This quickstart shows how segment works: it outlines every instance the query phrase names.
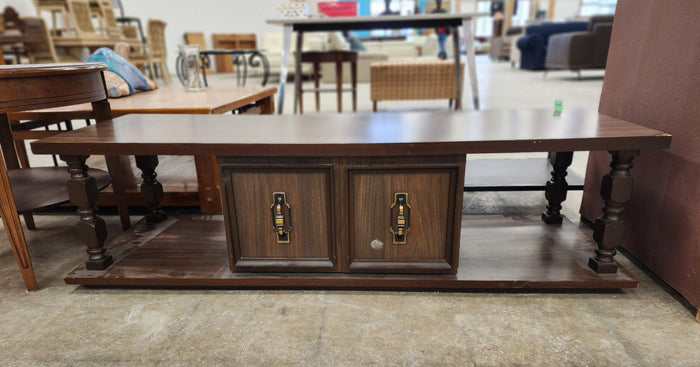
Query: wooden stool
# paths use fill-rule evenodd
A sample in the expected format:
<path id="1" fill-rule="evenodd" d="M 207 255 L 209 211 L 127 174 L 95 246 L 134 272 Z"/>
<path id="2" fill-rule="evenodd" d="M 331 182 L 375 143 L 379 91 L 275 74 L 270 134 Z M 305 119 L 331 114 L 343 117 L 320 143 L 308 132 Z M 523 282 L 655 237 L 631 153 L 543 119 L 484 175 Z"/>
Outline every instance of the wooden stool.
<path id="1" fill-rule="evenodd" d="M 319 84 L 320 62 L 334 62 L 336 66 L 336 80 L 337 106 L 338 112 L 342 112 L 342 91 L 352 91 L 353 111 L 357 111 L 357 104 L 356 100 L 357 92 L 357 59 L 358 55 L 356 51 L 310 51 L 301 53 L 301 62 L 309 62 L 313 63 L 314 89 L 304 90 L 299 82 L 298 97 L 299 113 L 303 114 L 303 97 L 302 93 L 305 91 L 315 91 L 316 110 L 318 113 L 320 102 L 320 92 L 326 92 L 333 91 L 333 89 L 323 89 L 319 88 Z M 350 62 L 351 68 L 351 88 L 345 89 L 342 88 L 342 62 Z"/>

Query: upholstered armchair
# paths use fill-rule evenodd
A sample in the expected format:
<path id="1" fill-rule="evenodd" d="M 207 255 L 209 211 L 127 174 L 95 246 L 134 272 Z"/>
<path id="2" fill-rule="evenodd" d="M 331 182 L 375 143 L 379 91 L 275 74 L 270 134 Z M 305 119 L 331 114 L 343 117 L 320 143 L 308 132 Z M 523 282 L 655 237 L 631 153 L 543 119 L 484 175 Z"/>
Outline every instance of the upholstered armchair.
<path id="1" fill-rule="evenodd" d="M 587 30 L 588 22 L 568 22 L 564 23 L 549 23 L 527 26 L 524 36 L 518 39 L 517 46 L 521 52 L 520 65 L 521 69 L 537 70 L 541 70 L 545 69 L 545 61 L 548 47 L 548 43 L 550 36 L 557 34 L 576 31 L 582 31 Z"/>
<path id="2" fill-rule="evenodd" d="M 582 32 L 574 32 L 557 34 L 550 37 L 546 57 L 546 61 L 545 65 L 547 69 L 566 69 L 575 71 L 579 71 L 583 69 L 598 69 L 605 68 L 612 30 L 613 22 L 613 16 L 596 16 L 591 18 L 587 30 Z"/>

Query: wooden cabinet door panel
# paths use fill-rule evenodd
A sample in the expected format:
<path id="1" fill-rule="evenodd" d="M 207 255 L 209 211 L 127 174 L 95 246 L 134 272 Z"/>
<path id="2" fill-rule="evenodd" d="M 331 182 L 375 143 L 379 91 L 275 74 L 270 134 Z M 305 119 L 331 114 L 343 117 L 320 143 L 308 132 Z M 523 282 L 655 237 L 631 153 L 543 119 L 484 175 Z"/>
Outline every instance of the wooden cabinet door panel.
<path id="1" fill-rule="evenodd" d="M 224 165 L 221 169 L 225 187 L 225 195 L 224 202 L 230 234 L 229 245 L 231 252 L 231 268 L 235 271 L 334 271 L 334 232 L 331 224 L 333 220 L 332 195 L 332 165 L 322 166 L 277 166 L 269 167 L 229 166 Z M 288 243 L 280 243 L 274 230 L 273 195 L 277 192 L 284 192 L 289 207 L 291 230 L 288 235 Z"/>
<path id="2" fill-rule="evenodd" d="M 398 166 L 392 168 L 382 167 L 348 167 L 348 233 L 349 237 L 348 264 L 349 272 L 429 273 L 454 273 L 457 267 L 457 259 L 453 258 L 453 249 L 457 246 L 454 225 L 459 222 L 455 197 L 459 187 L 459 164 L 452 167 L 438 167 L 427 165 L 404 167 Z M 390 229 L 396 216 L 392 211 L 392 204 L 396 201 L 396 193 L 404 193 L 407 197 L 407 205 L 410 209 L 409 221 L 410 229 L 406 235 L 405 244 L 395 243 L 393 234 Z"/>

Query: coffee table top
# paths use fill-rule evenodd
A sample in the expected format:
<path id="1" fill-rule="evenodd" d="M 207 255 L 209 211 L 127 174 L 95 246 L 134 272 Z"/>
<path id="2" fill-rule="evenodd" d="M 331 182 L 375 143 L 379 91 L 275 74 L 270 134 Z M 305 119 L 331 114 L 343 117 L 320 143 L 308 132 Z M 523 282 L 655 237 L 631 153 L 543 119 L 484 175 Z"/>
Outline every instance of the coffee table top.
<path id="1" fill-rule="evenodd" d="M 556 117 L 548 110 L 507 110 L 476 112 L 411 113 L 281 116 L 182 115 L 175 118 L 171 115 L 129 115 L 106 122 L 48 138 L 32 143 L 34 154 L 94 154 L 264 156 L 340 156 L 441 155 L 479 153 L 660 149 L 670 147 L 671 135 L 590 111 L 571 109 Z"/>

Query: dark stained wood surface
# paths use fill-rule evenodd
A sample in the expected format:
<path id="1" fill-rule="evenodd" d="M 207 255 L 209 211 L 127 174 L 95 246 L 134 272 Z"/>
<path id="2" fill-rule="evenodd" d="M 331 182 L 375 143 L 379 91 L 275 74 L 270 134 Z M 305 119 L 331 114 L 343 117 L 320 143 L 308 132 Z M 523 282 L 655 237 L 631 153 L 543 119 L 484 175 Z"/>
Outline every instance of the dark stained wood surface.
<path id="1" fill-rule="evenodd" d="M 64 64 L 34 64 L 29 66 L 25 64 L 19 65 L 6 65 L 0 66 L 0 79 L 4 79 L 24 77 L 53 76 L 60 75 L 74 75 L 84 73 L 94 73 L 94 72 L 107 70 L 107 65 L 102 63 L 66 63 Z"/>
<path id="2" fill-rule="evenodd" d="M 493 215 L 464 217 L 462 223 L 460 266 L 457 275 L 430 275 L 307 273 L 236 273 L 229 270 L 223 218 L 219 216 L 171 218 L 156 226 L 142 221 L 111 243 L 109 249 L 116 263 L 104 271 L 86 271 L 83 264 L 64 279 L 69 284 L 124 286 L 163 286 L 264 287 L 349 288 L 394 289 L 398 288 L 431 290 L 438 289 L 493 289 L 506 288 L 529 289 L 557 288 L 562 289 L 603 289 L 636 288 L 639 282 L 623 267 L 615 274 L 597 274 L 587 266 L 588 259 L 593 253 L 594 243 L 566 218 L 562 226 L 550 226 L 541 222 L 539 216 L 508 217 Z"/>
<path id="3" fill-rule="evenodd" d="M 79 104 L 84 103 L 90 108 L 89 102 L 99 101 L 107 98 L 103 79 L 101 71 L 106 70 L 106 65 L 101 63 L 84 63 L 82 64 L 34 65 L 0 66 L 0 111 L 6 113 L 31 109 L 48 108 L 70 104 Z M 52 74 L 55 69 L 56 73 Z"/>
<path id="4" fill-rule="evenodd" d="M 295 116 L 238 116 L 206 115 L 127 115 L 109 123 L 88 127 L 31 143 L 35 154 L 59 153 L 66 154 L 145 154 L 244 156 L 328 156 L 415 155 L 594 150 L 659 149 L 670 146 L 670 135 L 590 111 L 571 109 L 554 118 L 549 110 L 516 110 L 455 113 L 450 112 Z"/>

